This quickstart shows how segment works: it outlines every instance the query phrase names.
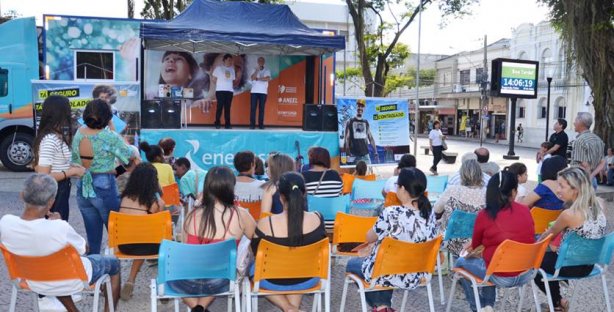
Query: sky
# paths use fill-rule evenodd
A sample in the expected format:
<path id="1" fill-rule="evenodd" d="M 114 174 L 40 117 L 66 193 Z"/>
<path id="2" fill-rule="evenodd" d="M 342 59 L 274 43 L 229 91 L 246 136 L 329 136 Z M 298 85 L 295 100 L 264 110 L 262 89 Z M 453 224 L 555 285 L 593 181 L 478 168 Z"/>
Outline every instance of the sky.
<path id="1" fill-rule="evenodd" d="M 538 23 L 547 19 L 548 11 L 546 7 L 538 5 L 536 0 L 480 0 L 478 4 L 474 4 L 472 8 L 472 15 L 466 16 L 459 20 L 450 19 L 445 27 L 441 27 L 441 14 L 435 5 L 424 11 L 422 18 L 421 43 L 421 53 L 446 54 L 454 54 L 462 51 L 473 50 L 483 47 L 483 38 L 486 34 L 489 44 L 503 38 L 510 38 L 512 29 L 523 23 Z M 10 10 L 14 10 L 22 16 L 35 16 L 38 24 L 42 24 L 42 14 L 49 14 L 116 17 L 127 17 L 127 0 L 0 0 L 0 12 L 3 14 Z M 401 41 L 409 45 L 413 53 L 417 53 L 418 33 L 418 25 L 417 20 L 406 31 Z M 143 0 L 135 0 L 136 6 L 135 10 L 138 15 L 142 9 Z M 319 2 L 338 3 L 343 0 L 307 0 L 311 2 Z"/>

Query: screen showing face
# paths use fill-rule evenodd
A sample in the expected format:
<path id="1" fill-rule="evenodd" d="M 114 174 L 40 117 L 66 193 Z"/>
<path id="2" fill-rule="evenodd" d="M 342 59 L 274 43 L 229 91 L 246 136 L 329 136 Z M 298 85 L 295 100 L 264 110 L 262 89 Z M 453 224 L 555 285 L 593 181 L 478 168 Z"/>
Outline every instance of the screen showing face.
<path id="1" fill-rule="evenodd" d="M 534 95 L 537 87 L 537 64 L 519 63 L 503 61 L 501 64 L 500 93 L 502 95 L 520 95 L 529 96 Z"/>

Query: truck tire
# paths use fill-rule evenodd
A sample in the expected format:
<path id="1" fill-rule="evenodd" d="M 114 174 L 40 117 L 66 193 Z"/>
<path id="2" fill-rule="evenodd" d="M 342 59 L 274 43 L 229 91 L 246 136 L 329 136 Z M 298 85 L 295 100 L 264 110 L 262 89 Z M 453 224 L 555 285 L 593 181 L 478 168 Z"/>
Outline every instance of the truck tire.
<path id="1" fill-rule="evenodd" d="M 4 166 L 11 171 L 17 172 L 32 171 L 28 166 L 34 158 L 33 147 L 33 136 L 29 134 L 21 132 L 15 134 L 11 134 L 4 138 L 0 144 L 0 160 Z"/>

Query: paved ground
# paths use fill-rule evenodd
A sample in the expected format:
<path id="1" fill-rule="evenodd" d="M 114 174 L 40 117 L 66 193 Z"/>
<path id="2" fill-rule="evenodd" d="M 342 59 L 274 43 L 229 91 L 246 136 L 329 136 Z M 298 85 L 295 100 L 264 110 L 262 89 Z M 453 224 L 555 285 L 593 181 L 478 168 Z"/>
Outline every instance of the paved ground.
<path id="1" fill-rule="evenodd" d="M 18 196 L 23 180 L 28 174 L 8 172 L 0 167 L 0 216 L 8 213 L 19 214 L 22 206 Z M 601 288 L 599 280 L 594 279 L 582 282 L 576 289 L 576 302 L 572 311 L 604 311 L 605 307 Z M 120 301 L 119 311 L 138 312 L 149 310 L 149 282 L 156 274 L 156 268 L 144 267 L 138 277 L 133 299 L 127 302 Z M 440 174 L 449 174 L 455 172 L 460 166 L 460 155 L 473 150 L 478 144 L 474 141 L 467 142 L 451 140 L 448 145 L 451 151 L 459 152 L 459 161 L 455 164 L 440 164 Z M 341 297 L 344 267 L 343 263 L 338 262 L 332 269 L 332 311 L 339 311 Z M 406 311 L 428 311 L 428 303 L 425 289 L 419 289 L 410 292 Z M 0 264 L 0 311 L 6 311 L 9 304 L 10 286 L 3 260 Z M 529 180 L 536 180 L 535 172 L 536 168 L 534 157 L 536 150 L 528 148 L 518 148 L 516 152 L 529 169 Z M 491 158 L 501 166 L 510 165 L 512 161 L 503 160 L 501 156 L 507 152 L 507 145 L 500 144 L 496 145 L 488 143 L 484 145 L 491 150 Z M 71 197 L 71 215 L 70 222 L 80 234 L 85 235 L 82 219 L 76 205 L 75 198 Z M 33 307 L 33 297 L 25 294 L 19 294 L 17 311 L 35 311 Z M 349 293 L 346 311 L 360 311 L 360 303 L 358 295 L 354 290 Z M 418 168 L 427 171 L 432 161 L 432 156 L 426 156 L 419 149 Z M 469 311 L 468 305 L 464 302 L 464 296 L 459 293 L 451 311 Z M 498 309 L 513 311 L 518 300 L 515 292 L 510 303 L 500 305 Z M 226 311 L 225 300 L 219 300 L 211 306 L 210 311 Z M 390 176 L 392 172 L 392 167 L 376 168 L 376 173 L 382 178 Z M 610 201 L 607 208 L 607 214 L 610 227 L 614 224 L 614 207 Z M 260 300 L 259 307 L 260 311 L 277 311 L 265 300 Z M 83 312 L 91 309 L 91 299 L 87 298 L 78 305 Z M 614 272 L 609 269 L 608 276 L 610 293 L 614 293 Z M 173 311 L 173 304 L 158 304 L 159 311 Z M 303 303 L 303 309 L 310 310 L 311 298 L 304 298 Z M 129 269 L 129 263 L 124 263 L 122 267 L 123 277 L 127 276 Z M 394 304 L 399 307 L 402 293 L 395 293 Z M 444 289 L 447 295 L 450 285 L 450 279 L 446 276 Z M 433 281 L 433 291 L 436 297 L 439 293 L 439 288 L 437 282 Z M 444 307 L 436 302 L 436 311 L 444 311 Z M 531 299 L 528 291 L 525 295 L 525 303 Z M 420 146 L 426 144 L 426 139 L 419 139 Z M 530 304 L 525 304 L 524 311 L 530 311 Z M 611 188 L 601 190 L 611 191 Z"/>

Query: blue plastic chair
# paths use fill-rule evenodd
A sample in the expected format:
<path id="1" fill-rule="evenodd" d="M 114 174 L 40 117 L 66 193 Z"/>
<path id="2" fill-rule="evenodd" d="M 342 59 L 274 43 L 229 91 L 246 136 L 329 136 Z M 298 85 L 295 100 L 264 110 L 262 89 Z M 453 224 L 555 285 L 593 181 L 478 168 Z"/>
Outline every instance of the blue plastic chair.
<path id="1" fill-rule="evenodd" d="M 353 184 L 352 189 L 351 198 L 352 200 L 361 199 L 376 199 L 384 201 L 384 197 L 382 191 L 385 185 L 386 180 L 367 181 L 366 180 L 356 179 Z"/>
<path id="2" fill-rule="evenodd" d="M 350 196 L 346 195 L 335 197 L 323 197 L 307 195 L 308 210 L 314 212 L 319 212 L 323 217 L 325 221 L 334 221 L 337 213 L 338 212 L 348 213 L 350 201 Z"/>
<path id="3" fill-rule="evenodd" d="M 427 176 L 427 190 L 429 194 L 429 199 L 432 201 L 442 193 L 444 192 L 447 187 L 448 180 L 448 176 Z"/>
<path id="4" fill-rule="evenodd" d="M 235 240 L 230 239 L 219 243 L 201 245 L 187 244 L 167 240 L 163 240 L 159 250 L 158 271 L 157 279 L 151 279 L 151 311 L 157 311 L 157 299 L 170 298 L 175 299 L 175 311 L 178 311 L 178 298 L 211 296 L 211 294 L 200 295 L 179 293 L 172 290 L 167 283 L 171 281 L 194 279 L 203 279 L 220 278 L 229 280 L 229 292 L 217 294 L 213 296 L 228 296 L 228 310 L 231 310 L 233 296 L 235 301 L 235 311 L 240 312 L 240 296 L 236 270 L 237 245 Z"/>
<path id="5" fill-rule="evenodd" d="M 477 213 L 468 212 L 456 209 L 452 211 L 452 213 L 448 221 L 445 232 L 444 241 L 448 241 L 452 239 L 468 239 L 472 238 L 474 226 L 477 217 Z M 440 300 L 442 305 L 445 304 L 445 298 L 442 275 L 441 262 L 440 257 L 437 257 L 437 269 L 440 294 Z M 447 267 L 453 267 L 450 262 Z M 448 259 L 450 260 L 450 256 L 448 252 Z"/>
<path id="6" fill-rule="evenodd" d="M 612 259 L 612 250 L 614 250 L 614 234 L 611 234 L 606 237 L 599 239 L 587 239 L 580 236 L 573 232 L 564 235 L 559 251 L 554 274 L 549 274 L 540 268 L 539 273 L 542 277 L 545 285 L 550 311 L 554 311 L 554 307 L 548 282 L 553 281 L 569 280 L 570 284 L 572 280 L 578 280 L 597 276 L 601 276 L 607 311 L 611 312 L 611 308 L 605 275 L 607 267 Z M 560 269 L 564 267 L 579 265 L 595 265 L 592 271 L 587 277 L 568 277 L 560 276 Z M 575 290 L 570 301 L 570 311 L 574 300 Z"/>

